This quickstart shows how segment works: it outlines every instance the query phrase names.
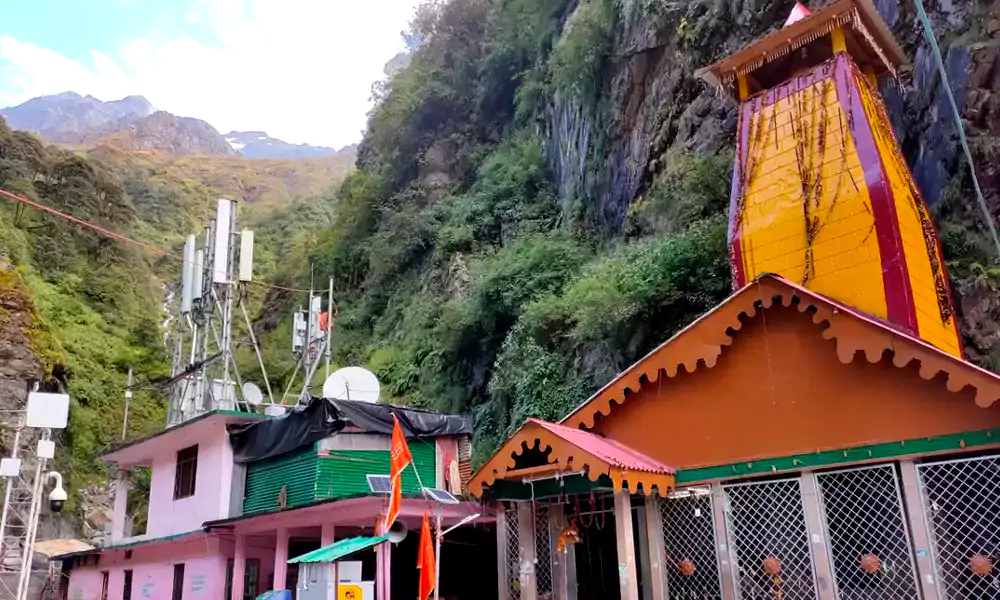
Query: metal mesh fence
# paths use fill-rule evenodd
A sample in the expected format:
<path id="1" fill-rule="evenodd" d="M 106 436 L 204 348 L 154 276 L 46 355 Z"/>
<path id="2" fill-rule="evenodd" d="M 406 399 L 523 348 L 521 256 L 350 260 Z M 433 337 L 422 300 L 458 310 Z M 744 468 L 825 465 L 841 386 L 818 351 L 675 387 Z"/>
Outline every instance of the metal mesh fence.
<path id="1" fill-rule="evenodd" d="M 817 474 L 816 478 L 821 494 L 825 527 L 829 545 L 838 599 L 843 600 L 918 600 L 915 568 L 895 470 L 892 464 Z"/>
<path id="2" fill-rule="evenodd" d="M 535 538 L 536 561 L 535 568 L 537 597 L 541 600 L 547 600 L 553 598 L 553 557 L 551 541 L 549 510 L 547 506 L 536 506 L 534 510 L 535 520 L 534 524 Z"/>
<path id="3" fill-rule="evenodd" d="M 811 552 L 798 479 L 724 485 L 727 501 L 726 515 L 728 535 L 735 558 L 733 565 L 738 597 L 745 600 L 808 600 L 817 598 Z"/>
<path id="4" fill-rule="evenodd" d="M 519 534 L 518 513 L 515 507 L 504 511 L 505 517 L 504 521 L 506 538 L 505 561 L 505 570 L 510 600 L 520 600 L 521 596 L 520 591 L 520 549 Z"/>
<path id="5" fill-rule="evenodd" d="M 665 560 L 664 568 L 667 576 L 667 596 L 669 600 L 694 599 L 705 600 L 722 598 L 715 542 L 714 523 L 711 493 L 707 489 L 680 490 L 660 502 L 660 507 L 664 538 Z"/>
<path id="6" fill-rule="evenodd" d="M 923 506 L 932 537 L 933 557 L 942 597 L 951 600 L 1000 600 L 1000 576 L 996 564 L 1000 557 L 1000 457 L 992 456 L 917 465 Z"/>

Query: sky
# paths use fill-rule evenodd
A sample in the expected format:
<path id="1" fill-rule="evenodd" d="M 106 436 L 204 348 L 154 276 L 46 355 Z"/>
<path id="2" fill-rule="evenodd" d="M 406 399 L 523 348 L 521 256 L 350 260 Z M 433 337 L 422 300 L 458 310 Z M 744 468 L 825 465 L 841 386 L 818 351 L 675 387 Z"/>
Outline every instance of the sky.
<path id="1" fill-rule="evenodd" d="M 109 101 L 132 95 L 143 95 L 158 109 L 207 121 L 224 134 L 232 130 L 260 130 L 289 142 L 341 147 L 360 140 L 370 105 L 371 84 L 383 77 L 383 65 L 405 47 L 401 35 L 420 0 L 19 0 L 5 3 L 0 29 L 0 107 L 13 106 L 41 95 L 71 91 Z"/>

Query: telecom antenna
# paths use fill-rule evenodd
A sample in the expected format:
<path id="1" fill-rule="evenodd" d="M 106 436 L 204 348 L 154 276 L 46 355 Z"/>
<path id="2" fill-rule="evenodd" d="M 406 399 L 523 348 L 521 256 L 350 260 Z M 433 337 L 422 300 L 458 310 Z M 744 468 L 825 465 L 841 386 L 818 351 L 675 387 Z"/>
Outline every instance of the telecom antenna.
<path id="1" fill-rule="evenodd" d="M 380 385 L 378 379 L 371 371 L 357 366 L 351 366 L 337 370 L 325 380 L 323 387 L 323 397 L 328 399 L 347 400 L 376 404 L 380 397 Z"/>

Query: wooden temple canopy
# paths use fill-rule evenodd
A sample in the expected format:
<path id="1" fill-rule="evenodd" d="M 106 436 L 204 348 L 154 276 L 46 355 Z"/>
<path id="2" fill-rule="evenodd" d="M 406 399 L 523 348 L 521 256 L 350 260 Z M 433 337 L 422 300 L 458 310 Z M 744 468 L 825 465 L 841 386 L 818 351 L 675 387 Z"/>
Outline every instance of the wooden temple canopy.
<path id="1" fill-rule="evenodd" d="M 810 312 L 814 323 L 827 325 L 818 335 L 835 342 L 840 363 L 849 364 L 863 354 L 868 362 L 891 361 L 894 366 L 902 369 L 914 361 L 919 364 L 919 376 L 926 381 L 944 375 L 948 392 L 957 393 L 968 387 L 974 392 L 976 405 L 989 409 L 1000 397 L 1000 376 L 947 353 L 926 342 L 898 330 L 888 323 L 775 275 L 763 274 L 624 371 L 561 421 L 562 425 L 573 428 L 592 428 L 598 415 L 609 416 L 615 405 L 622 404 L 642 389 L 643 384 L 664 383 L 682 370 L 692 374 L 697 368 L 713 368 L 716 364 L 724 347 L 733 344 L 733 332 L 742 328 L 741 317 L 750 316 L 779 302 L 787 306 L 796 306 L 800 312 Z"/>
<path id="2" fill-rule="evenodd" d="M 906 64 L 905 55 L 871 0 L 836 0 L 795 22 L 758 40 L 729 56 L 697 71 L 696 75 L 714 87 L 726 89 L 736 97 L 736 79 L 746 76 L 750 93 L 768 89 L 786 80 L 795 69 L 814 66 L 832 57 L 833 49 L 828 40 L 821 40 L 837 28 L 844 33 L 846 50 L 860 67 L 876 76 L 887 74 L 896 75 L 899 68 Z M 799 50 L 808 46 L 807 56 L 803 57 Z"/>
<path id="3" fill-rule="evenodd" d="M 571 475 L 583 470 L 592 481 L 596 481 L 602 476 L 609 476 L 616 492 L 624 488 L 649 495 L 656 489 L 662 497 L 674 488 L 675 482 L 673 469 L 618 442 L 584 430 L 560 425 L 537 419 L 529 419 L 473 476 L 468 485 L 469 492 L 476 497 L 483 497 L 484 487 L 492 485 L 496 480 L 521 480 L 538 477 Z M 517 458 L 525 456 L 531 449 L 546 454 L 546 464 L 531 467 L 517 466 Z"/>

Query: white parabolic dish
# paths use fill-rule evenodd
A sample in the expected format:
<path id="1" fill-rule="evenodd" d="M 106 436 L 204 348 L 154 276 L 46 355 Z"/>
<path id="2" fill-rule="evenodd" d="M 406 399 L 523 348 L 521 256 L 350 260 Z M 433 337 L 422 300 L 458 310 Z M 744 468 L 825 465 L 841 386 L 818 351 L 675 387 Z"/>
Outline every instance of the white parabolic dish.
<path id="1" fill-rule="evenodd" d="M 380 385 L 376 376 L 371 372 L 361 367 L 353 366 L 342 368 L 336 371 L 323 383 L 323 397 L 328 399 L 347 400 L 371 403 L 377 403 L 380 395 Z"/>
<path id="2" fill-rule="evenodd" d="M 245 401 L 250 404 L 255 406 L 261 404 L 263 398 L 263 394 L 259 386 L 251 382 L 245 382 L 242 387 L 242 390 Z"/>

